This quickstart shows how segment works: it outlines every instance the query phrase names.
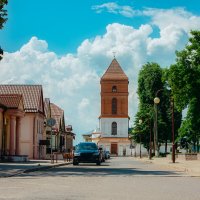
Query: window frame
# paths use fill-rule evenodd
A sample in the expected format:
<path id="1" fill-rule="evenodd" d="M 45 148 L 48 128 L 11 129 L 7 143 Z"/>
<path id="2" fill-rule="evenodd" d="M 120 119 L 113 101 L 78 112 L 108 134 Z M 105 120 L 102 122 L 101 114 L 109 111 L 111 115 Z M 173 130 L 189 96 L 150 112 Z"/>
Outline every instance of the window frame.
<path id="1" fill-rule="evenodd" d="M 112 87 L 112 92 L 117 92 L 117 86 L 115 85 L 113 86 Z"/>
<path id="2" fill-rule="evenodd" d="M 112 122 L 111 127 L 111 135 L 117 135 L 117 122 L 113 121 L 115 122 Z"/>

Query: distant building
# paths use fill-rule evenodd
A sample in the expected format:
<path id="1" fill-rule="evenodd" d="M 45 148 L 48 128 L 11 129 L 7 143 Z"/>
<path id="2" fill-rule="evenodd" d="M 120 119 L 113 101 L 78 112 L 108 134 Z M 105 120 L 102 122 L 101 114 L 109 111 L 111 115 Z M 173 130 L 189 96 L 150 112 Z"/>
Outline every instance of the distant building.
<path id="1" fill-rule="evenodd" d="M 45 139 L 44 130 L 44 113 L 43 94 L 42 85 L 0 85 L 0 144 L 0 148 L 1 156 L 6 155 L 28 155 L 29 158 L 39 159 L 39 141 Z"/>
<path id="2" fill-rule="evenodd" d="M 76 134 L 71 131 L 73 131 L 72 126 L 73 125 L 68 125 L 66 126 L 65 127 L 65 134 L 66 132 L 65 137 L 65 148 L 67 152 L 68 150 L 68 152 L 72 150 L 73 148 L 73 141 L 75 140 L 75 136 Z"/>
<path id="3" fill-rule="evenodd" d="M 64 140 L 65 136 L 65 127 L 64 114 L 64 110 L 63 110 L 58 106 L 53 103 L 50 103 L 51 113 L 51 117 L 55 119 L 56 123 L 52 128 L 52 145 L 53 151 L 63 151 L 65 142 Z"/>
<path id="4" fill-rule="evenodd" d="M 55 119 L 56 123 L 53 127 L 49 127 L 46 122 L 46 124 L 45 128 L 47 143 L 48 145 L 46 146 L 47 158 L 50 158 L 51 148 L 52 147 L 52 152 L 60 152 L 65 151 L 72 150 L 73 146 L 73 140 L 75 139 L 75 135 L 72 131 L 72 125 L 65 125 L 64 114 L 64 110 L 62 109 L 58 106 L 53 103 L 51 103 L 49 98 L 45 98 L 44 104 L 45 106 L 45 111 L 46 121 L 51 118 Z M 52 146 L 51 145 L 52 142 Z"/>
<path id="5" fill-rule="evenodd" d="M 83 134 L 82 135 L 83 138 L 85 142 L 92 142 L 92 132 L 94 131 L 90 131 L 90 132 Z"/>
<path id="6" fill-rule="evenodd" d="M 94 143 L 98 144 L 101 137 L 101 134 L 100 129 L 97 128 L 97 129 L 91 131 L 87 133 L 82 135 L 85 142 L 96 142 Z"/>

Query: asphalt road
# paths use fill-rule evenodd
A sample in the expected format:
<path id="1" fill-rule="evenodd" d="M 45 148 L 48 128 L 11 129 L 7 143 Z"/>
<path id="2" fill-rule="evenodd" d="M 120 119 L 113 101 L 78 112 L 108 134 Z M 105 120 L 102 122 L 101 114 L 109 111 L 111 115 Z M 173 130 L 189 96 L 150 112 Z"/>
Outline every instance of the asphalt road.
<path id="1" fill-rule="evenodd" d="M 43 171 L 39 171 L 8 178 L 0 179 L 0 199 L 19 200 L 31 199 L 38 200 L 50 199 L 61 200 L 104 200 L 151 200 L 172 200 L 170 199 L 179 200 L 200 200 L 200 191 L 199 187 L 200 183 L 200 178 L 190 177 L 182 172 L 177 172 L 170 170 L 165 170 L 157 168 L 153 164 L 134 161 L 134 158 L 126 158 L 112 158 L 104 163 L 100 166 L 96 166 L 95 164 L 81 164 L 77 166 L 68 165 Z"/>

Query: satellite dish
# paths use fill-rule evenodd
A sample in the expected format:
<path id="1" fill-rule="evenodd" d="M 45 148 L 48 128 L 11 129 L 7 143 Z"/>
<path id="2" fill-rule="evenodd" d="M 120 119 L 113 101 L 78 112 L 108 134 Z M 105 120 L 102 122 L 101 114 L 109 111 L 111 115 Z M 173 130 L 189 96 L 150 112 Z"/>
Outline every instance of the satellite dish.
<path id="1" fill-rule="evenodd" d="M 54 118 L 50 118 L 48 119 L 47 120 L 47 126 L 50 126 L 51 127 L 55 125 L 56 124 L 56 120 Z"/>

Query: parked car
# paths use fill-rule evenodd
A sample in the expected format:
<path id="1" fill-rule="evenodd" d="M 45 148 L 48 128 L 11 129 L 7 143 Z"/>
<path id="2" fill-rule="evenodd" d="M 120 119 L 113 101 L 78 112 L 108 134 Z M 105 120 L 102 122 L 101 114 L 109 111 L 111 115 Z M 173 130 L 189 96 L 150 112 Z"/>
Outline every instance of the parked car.
<path id="1" fill-rule="evenodd" d="M 101 146 L 99 149 L 102 155 L 101 158 L 101 162 L 105 162 L 106 156 L 105 151 Z"/>
<path id="2" fill-rule="evenodd" d="M 105 157 L 106 159 L 110 159 L 110 152 L 109 151 L 105 151 Z"/>
<path id="3" fill-rule="evenodd" d="M 102 160 L 102 151 L 98 149 L 98 147 L 95 143 L 91 142 L 82 142 L 78 144 L 75 149 L 73 159 L 73 165 L 78 165 L 80 163 L 97 163 L 95 164 L 100 165 Z"/>

